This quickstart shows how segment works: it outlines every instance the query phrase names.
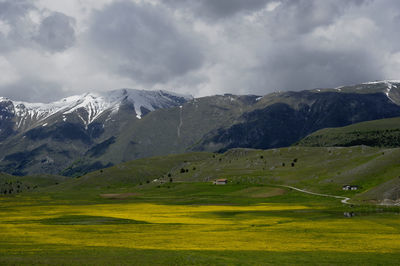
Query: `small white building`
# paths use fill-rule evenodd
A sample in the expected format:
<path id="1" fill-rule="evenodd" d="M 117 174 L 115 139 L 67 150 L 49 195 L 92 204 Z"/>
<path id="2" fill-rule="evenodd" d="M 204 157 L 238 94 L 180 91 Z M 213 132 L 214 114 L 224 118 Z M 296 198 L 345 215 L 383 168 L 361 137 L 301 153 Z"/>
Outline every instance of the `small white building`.
<path id="1" fill-rule="evenodd" d="M 218 179 L 212 182 L 214 183 L 212 184 L 217 185 L 225 185 L 229 182 L 228 181 L 227 179 Z"/>
<path id="2" fill-rule="evenodd" d="M 342 190 L 347 190 L 345 191 L 352 190 L 358 190 L 359 187 L 356 185 L 344 185 L 342 188 Z"/>

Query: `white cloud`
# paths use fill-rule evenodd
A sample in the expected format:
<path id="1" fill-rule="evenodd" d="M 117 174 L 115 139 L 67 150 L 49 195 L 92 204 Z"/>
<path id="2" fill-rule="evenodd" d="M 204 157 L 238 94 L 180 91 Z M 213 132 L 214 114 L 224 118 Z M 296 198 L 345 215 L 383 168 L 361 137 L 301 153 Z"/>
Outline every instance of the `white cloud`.
<path id="1" fill-rule="evenodd" d="M 0 86 L 2 86 L 10 84 L 18 80 L 19 77 L 17 71 L 14 67 L 14 66 L 10 64 L 6 58 L 2 56 L 0 56 L 0 74 L 1 72 L 0 79 Z"/>

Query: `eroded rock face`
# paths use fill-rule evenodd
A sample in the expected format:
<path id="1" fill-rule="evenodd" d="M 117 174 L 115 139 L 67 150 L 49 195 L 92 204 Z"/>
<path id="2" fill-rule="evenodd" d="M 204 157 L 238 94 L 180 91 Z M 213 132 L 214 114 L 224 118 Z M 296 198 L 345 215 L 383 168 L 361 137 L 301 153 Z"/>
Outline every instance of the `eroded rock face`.
<path id="1" fill-rule="evenodd" d="M 400 106 L 394 103 L 385 95 L 381 93 L 365 94 L 345 93 L 325 92 L 320 93 L 304 92 L 300 92 L 293 96 L 300 100 L 307 99 L 302 104 L 275 103 L 264 108 L 243 114 L 240 122 L 226 129 L 220 129 L 207 138 L 198 147 L 206 149 L 210 144 L 219 147 L 221 152 L 236 147 L 259 148 L 264 149 L 288 146 L 298 141 L 314 131 L 328 127 L 340 127 L 364 121 L 400 116 Z"/>
<path id="2" fill-rule="evenodd" d="M 12 102 L 13 101 L 5 100 L 4 101 L 0 101 L 0 141 L 2 141 L 14 134 L 14 106 Z"/>

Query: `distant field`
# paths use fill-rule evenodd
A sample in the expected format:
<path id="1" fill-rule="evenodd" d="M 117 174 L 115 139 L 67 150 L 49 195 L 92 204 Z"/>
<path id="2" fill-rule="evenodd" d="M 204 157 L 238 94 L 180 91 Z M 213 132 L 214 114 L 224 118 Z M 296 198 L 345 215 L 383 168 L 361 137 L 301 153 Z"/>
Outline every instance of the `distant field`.
<path id="1" fill-rule="evenodd" d="M 0 264 L 35 264 L 39 265 L 50 264 L 102 265 L 127 264 L 150 265 L 181 264 L 329 264 L 372 264 L 397 265 L 400 258 L 400 237 L 399 208 L 344 206 L 336 199 L 314 196 L 273 186 L 229 183 L 225 186 L 214 186 L 208 183 L 167 183 L 162 185 L 150 184 L 121 188 L 105 189 L 95 193 L 83 190 L 74 194 L 62 193 L 28 193 L 18 196 L 0 198 Z M 355 213 L 352 218 L 345 217 L 345 213 Z"/>

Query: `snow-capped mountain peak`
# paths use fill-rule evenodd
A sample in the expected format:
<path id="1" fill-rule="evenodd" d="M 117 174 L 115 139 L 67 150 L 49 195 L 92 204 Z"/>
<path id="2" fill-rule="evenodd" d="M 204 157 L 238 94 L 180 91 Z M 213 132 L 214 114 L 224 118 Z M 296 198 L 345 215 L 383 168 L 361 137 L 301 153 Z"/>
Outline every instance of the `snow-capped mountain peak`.
<path id="1" fill-rule="evenodd" d="M 144 110 L 148 111 L 153 111 L 156 109 L 178 106 L 194 97 L 187 95 L 183 95 L 162 90 L 152 91 L 129 89 L 121 89 L 106 92 L 88 93 L 67 97 L 55 102 L 47 103 L 31 103 L 20 101 L 13 101 L 4 97 L 0 97 L 0 103 L 5 102 L 9 102 L 13 104 L 6 107 L 11 108 L 10 112 L 14 114 L 17 128 L 19 128 L 27 123 L 34 122 L 39 122 L 45 120 L 50 117 L 57 114 L 61 114 L 65 121 L 67 115 L 71 114 L 79 110 L 78 115 L 82 121 L 86 126 L 94 121 L 106 111 L 110 111 L 110 115 L 118 111 L 122 104 L 131 104 L 135 111 L 137 118 L 141 119 Z"/>

